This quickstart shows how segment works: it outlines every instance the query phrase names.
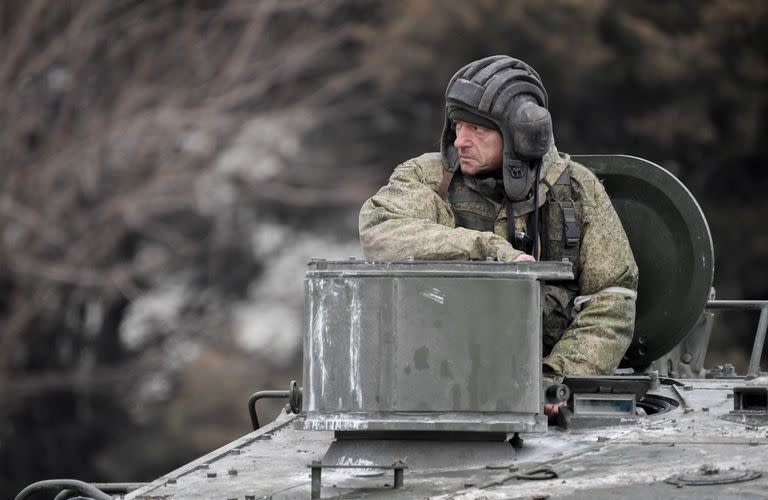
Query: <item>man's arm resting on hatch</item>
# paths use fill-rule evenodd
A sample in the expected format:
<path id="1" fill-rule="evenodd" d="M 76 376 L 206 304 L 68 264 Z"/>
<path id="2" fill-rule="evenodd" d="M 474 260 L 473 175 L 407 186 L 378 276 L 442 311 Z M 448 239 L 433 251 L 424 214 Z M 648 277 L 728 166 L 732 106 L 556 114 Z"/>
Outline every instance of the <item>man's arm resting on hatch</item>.
<path id="1" fill-rule="evenodd" d="M 388 183 L 363 205 L 359 218 L 359 230 L 365 258 L 376 260 L 402 260 L 412 257 L 419 260 L 483 260 L 489 257 L 501 261 L 510 262 L 524 255 L 503 238 L 494 233 L 455 227 L 453 216 L 449 206 L 436 192 L 442 172 L 434 165 L 428 164 L 424 169 L 417 159 L 404 163 L 396 168 Z"/>
<path id="2" fill-rule="evenodd" d="M 544 362 L 560 375 L 586 375 L 609 374 L 617 367 L 632 339 L 634 327 L 636 294 L 638 279 L 638 270 L 626 235 L 619 219 L 604 189 L 597 179 L 581 167 L 573 170 L 581 187 L 584 218 L 580 257 L 579 287 L 583 298 L 590 297 L 581 304 L 581 309 Z"/>
<path id="3" fill-rule="evenodd" d="M 635 314 L 635 299 L 629 295 L 607 292 L 594 294 L 578 314 L 549 355 L 542 361 L 545 365 L 552 368 L 557 375 L 588 375 L 611 374 L 618 365 L 632 339 Z"/>

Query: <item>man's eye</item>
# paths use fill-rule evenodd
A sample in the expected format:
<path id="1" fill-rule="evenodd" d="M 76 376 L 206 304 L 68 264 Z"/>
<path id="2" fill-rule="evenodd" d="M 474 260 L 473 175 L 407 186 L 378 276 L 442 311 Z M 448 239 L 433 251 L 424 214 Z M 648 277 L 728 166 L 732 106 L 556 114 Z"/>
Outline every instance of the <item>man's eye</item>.
<path id="1" fill-rule="evenodd" d="M 473 131 L 476 133 L 480 134 L 485 133 L 486 129 L 484 127 L 478 126 L 477 125 L 473 127 Z"/>

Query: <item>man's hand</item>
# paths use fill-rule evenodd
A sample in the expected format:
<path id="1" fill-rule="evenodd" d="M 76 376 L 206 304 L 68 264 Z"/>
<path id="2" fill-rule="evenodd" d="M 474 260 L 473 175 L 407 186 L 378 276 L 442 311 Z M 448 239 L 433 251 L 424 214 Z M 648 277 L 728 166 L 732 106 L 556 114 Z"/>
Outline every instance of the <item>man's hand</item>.
<path id="1" fill-rule="evenodd" d="M 479 234 L 488 235 L 487 248 L 487 255 L 499 262 L 517 262 L 536 261 L 533 257 L 514 248 L 508 241 L 497 235 L 484 232 Z"/>
<path id="2" fill-rule="evenodd" d="M 557 421 L 557 417 L 559 413 L 560 408 L 566 405 L 566 402 L 562 402 L 555 404 L 544 404 L 544 413 L 547 415 L 549 424 L 553 424 Z"/>
<path id="3" fill-rule="evenodd" d="M 519 257 L 514 258 L 512 262 L 523 262 L 530 261 L 534 263 L 535 259 L 533 256 L 524 253 L 518 256 Z"/>

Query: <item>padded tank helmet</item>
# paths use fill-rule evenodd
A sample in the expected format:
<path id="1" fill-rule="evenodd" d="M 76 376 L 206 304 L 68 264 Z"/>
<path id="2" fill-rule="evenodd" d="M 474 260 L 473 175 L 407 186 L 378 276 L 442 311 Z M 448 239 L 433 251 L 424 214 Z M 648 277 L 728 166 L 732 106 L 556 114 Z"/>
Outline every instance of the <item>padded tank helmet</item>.
<path id="1" fill-rule="evenodd" d="M 552 127 L 551 118 L 547 109 L 548 101 L 546 91 L 538 74 L 526 63 L 508 56 L 496 55 L 475 61 L 461 68 L 452 78 L 447 86 L 445 122 L 441 140 L 441 151 L 444 169 L 454 173 L 459 167 L 459 155 L 454 145 L 456 137 L 452 116 L 459 119 L 468 113 L 474 117 L 471 121 L 483 125 L 493 125 L 503 135 L 503 157 L 502 168 L 505 190 L 509 199 L 515 202 L 524 199 L 531 191 L 536 163 L 541 160 L 547 151 L 552 140 Z"/>

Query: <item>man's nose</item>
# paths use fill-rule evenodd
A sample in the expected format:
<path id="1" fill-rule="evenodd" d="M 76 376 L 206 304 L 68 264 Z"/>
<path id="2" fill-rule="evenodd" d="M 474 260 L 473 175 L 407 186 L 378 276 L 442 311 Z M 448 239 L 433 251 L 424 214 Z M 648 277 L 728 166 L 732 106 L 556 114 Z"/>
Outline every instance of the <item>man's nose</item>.
<path id="1" fill-rule="evenodd" d="M 470 146 L 471 142 L 469 133 L 464 126 L 456 131 L 456 138 L 454 142 L 454 145 L 457 149 Z"/>

